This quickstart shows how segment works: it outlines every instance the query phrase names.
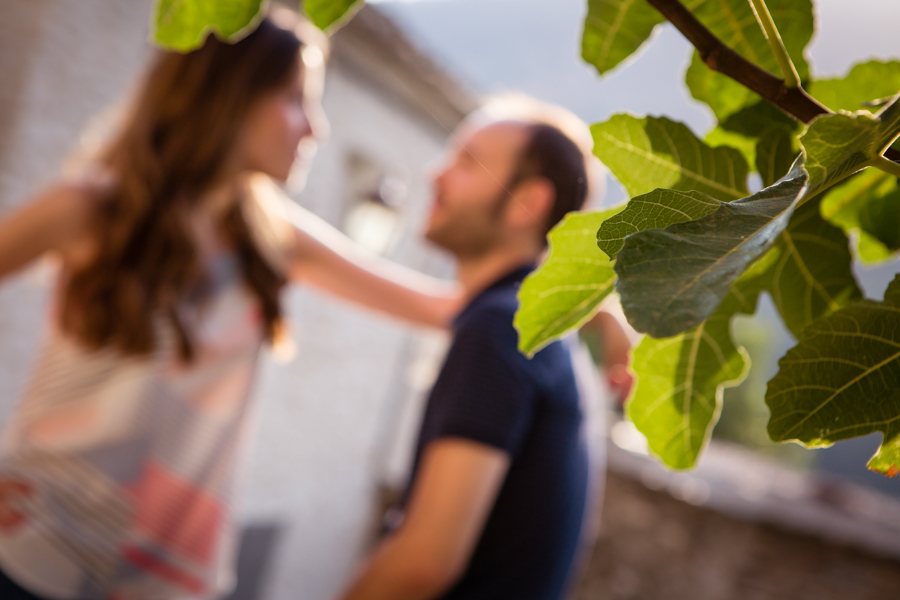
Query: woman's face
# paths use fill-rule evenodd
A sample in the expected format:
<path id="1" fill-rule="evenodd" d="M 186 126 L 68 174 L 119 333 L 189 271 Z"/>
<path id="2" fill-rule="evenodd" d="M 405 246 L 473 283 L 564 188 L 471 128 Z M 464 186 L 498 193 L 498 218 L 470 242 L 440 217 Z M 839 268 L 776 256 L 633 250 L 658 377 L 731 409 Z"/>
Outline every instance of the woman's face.
<path id="1" fill-rule="evenodd" d="M 315 74 L 308 73 L 309 69 L 301 69 L 300 76 L 292 77 L 290 82 L 260 98 L 248 115 L 239 145 L 239 151 L 241 170 L 250 170 L 264 173 L 279 181 L 286 182 L 297 161 L 308 161 L 315 149 L 315 141 L 325 135 L 327 124 L 320 103 L 320 86 Z"/>

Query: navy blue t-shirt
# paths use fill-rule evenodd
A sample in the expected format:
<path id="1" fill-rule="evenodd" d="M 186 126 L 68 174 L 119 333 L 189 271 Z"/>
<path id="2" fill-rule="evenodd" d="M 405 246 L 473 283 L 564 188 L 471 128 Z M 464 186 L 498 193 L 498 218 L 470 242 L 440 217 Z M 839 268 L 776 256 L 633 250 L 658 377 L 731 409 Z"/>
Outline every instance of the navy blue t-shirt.
<path id="1" fill-rule="evenodd" d="M 582 429 L 582 416 L 569 350 L 557 341 L 528 359 L 518 351 L 513 319 L 517 306 L 517 289 L 532 267 L 526 267 L 507 275 L 477 297 L 455 320 L 455 338 L 427 404 L 416 453 L 413 482 L 423 450 L 433 440 L 446 437 L 463 438 L 503 450 L 511 456 L 511 465 L 465 574 L 443 598 L 447 600 L 559 600 L 565 592 L 580 540 L 587 492 L 588 460 Z"/>

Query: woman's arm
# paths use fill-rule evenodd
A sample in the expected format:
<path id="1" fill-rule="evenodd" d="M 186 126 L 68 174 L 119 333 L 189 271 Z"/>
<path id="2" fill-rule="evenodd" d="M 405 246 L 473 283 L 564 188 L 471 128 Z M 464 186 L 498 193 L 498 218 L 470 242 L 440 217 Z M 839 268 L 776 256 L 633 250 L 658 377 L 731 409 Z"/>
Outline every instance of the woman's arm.
<path id="1" fill-rule="evenodd" d="M 437 327 L 448 327 L 453 317 L 462 307 L 463 298 L 462 289 L 457 283 L 434 278 L 384 259 L 361 248 L 323 220 L 293 203 L 288 210 L 288 218 L 293 227 L 293 234 L 288 253 L 288 274 L 291 280 L 303 282 L 352 302 L 413 323 Z"/>
<path id="2" fill-rule="evenodd" d="M 88 200 L 90 193 L 87 185 L 63 183 L 49 188 L 37 195 L 23 206 L 0 218 L 0 279 L 21 269 L 48 252 L 59 252 L 66 260 L 84 249 L 86 233 L 89 225 L 92 203 Z"/>

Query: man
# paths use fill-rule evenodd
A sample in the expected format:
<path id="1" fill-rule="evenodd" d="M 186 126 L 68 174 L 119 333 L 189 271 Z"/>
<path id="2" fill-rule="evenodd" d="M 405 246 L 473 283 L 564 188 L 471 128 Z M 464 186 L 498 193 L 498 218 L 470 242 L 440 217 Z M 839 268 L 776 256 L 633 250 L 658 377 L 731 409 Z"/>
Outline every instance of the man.
<path id="1" fill-rule="evenodd" d="M 454 340 L 428 402 L 422 425 L 403 523 L 376 551 L 345 595 L 344 600 L 422 600 L 426 599 L 557 600 L 565 593 L 579 544 L 588 492 L 588 460 L 576 385 L 568 349 L 558 341 L 528 359 L 518 352 L 513 320 L 518 286 L 544 253 L 547 231 L 569 212 L 581 208 L 588 193 L 589 132 L 582 123 L 564 111 L 536 104 L 522 108 L 521 101 L 514 116 L 494 120 L 470 119 L 456 136 L 451 158 L 434 180 L 435 197 L 425 237 L 454 255 L 469 304 L 454 321 Z"/>

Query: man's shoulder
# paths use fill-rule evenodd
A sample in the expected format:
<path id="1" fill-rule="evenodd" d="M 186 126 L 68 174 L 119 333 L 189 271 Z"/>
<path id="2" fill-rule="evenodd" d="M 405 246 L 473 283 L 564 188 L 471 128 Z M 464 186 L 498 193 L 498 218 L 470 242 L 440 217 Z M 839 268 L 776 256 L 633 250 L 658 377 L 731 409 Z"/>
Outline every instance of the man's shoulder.
<path id="1" fill-rule="evenodd" d="M 456 322 L 456 339 L 463 344 L 474 343 L 488 347 L 493 352 L 504 356 L 509 364 L 520 370 L 527 377 L 540 381 L 548 378 L 555 379 L 554 373 L 561 369 L 571 369 L 568 348 L 559 341 L 553 342 L 529 358 L 519 351 L 518 344 L 518 333 L 514 326 L 514 318 L 518 307 L 517 290 L 513 288 L 500 288 L 483 295 L 470 305 Z"/>
<path id="2" fill-rule="evenodd" d="M 480 329 L 487 325 L 500 329 L 514 330 L 513 321 L 518 306 L 515 289 L 505 289 L 491 290 L 483 294 L 476 299 L 461 313 L 456 322 L 456 328 L 457 332 L 476 327 Z"/>
<path id="3" fill-rule="evenodd" d="M 463 344 L 477 344 L 495 353 L 502 354 L 517 362 L 519 357 L 518 346 L 518 334 L 514 326 L 514 318 L 518 305 L 515 289 L 502 288 L 484 293 L 474 301 L 460 314 L 455 323 L 455 337 L 457 342 Z"/>

